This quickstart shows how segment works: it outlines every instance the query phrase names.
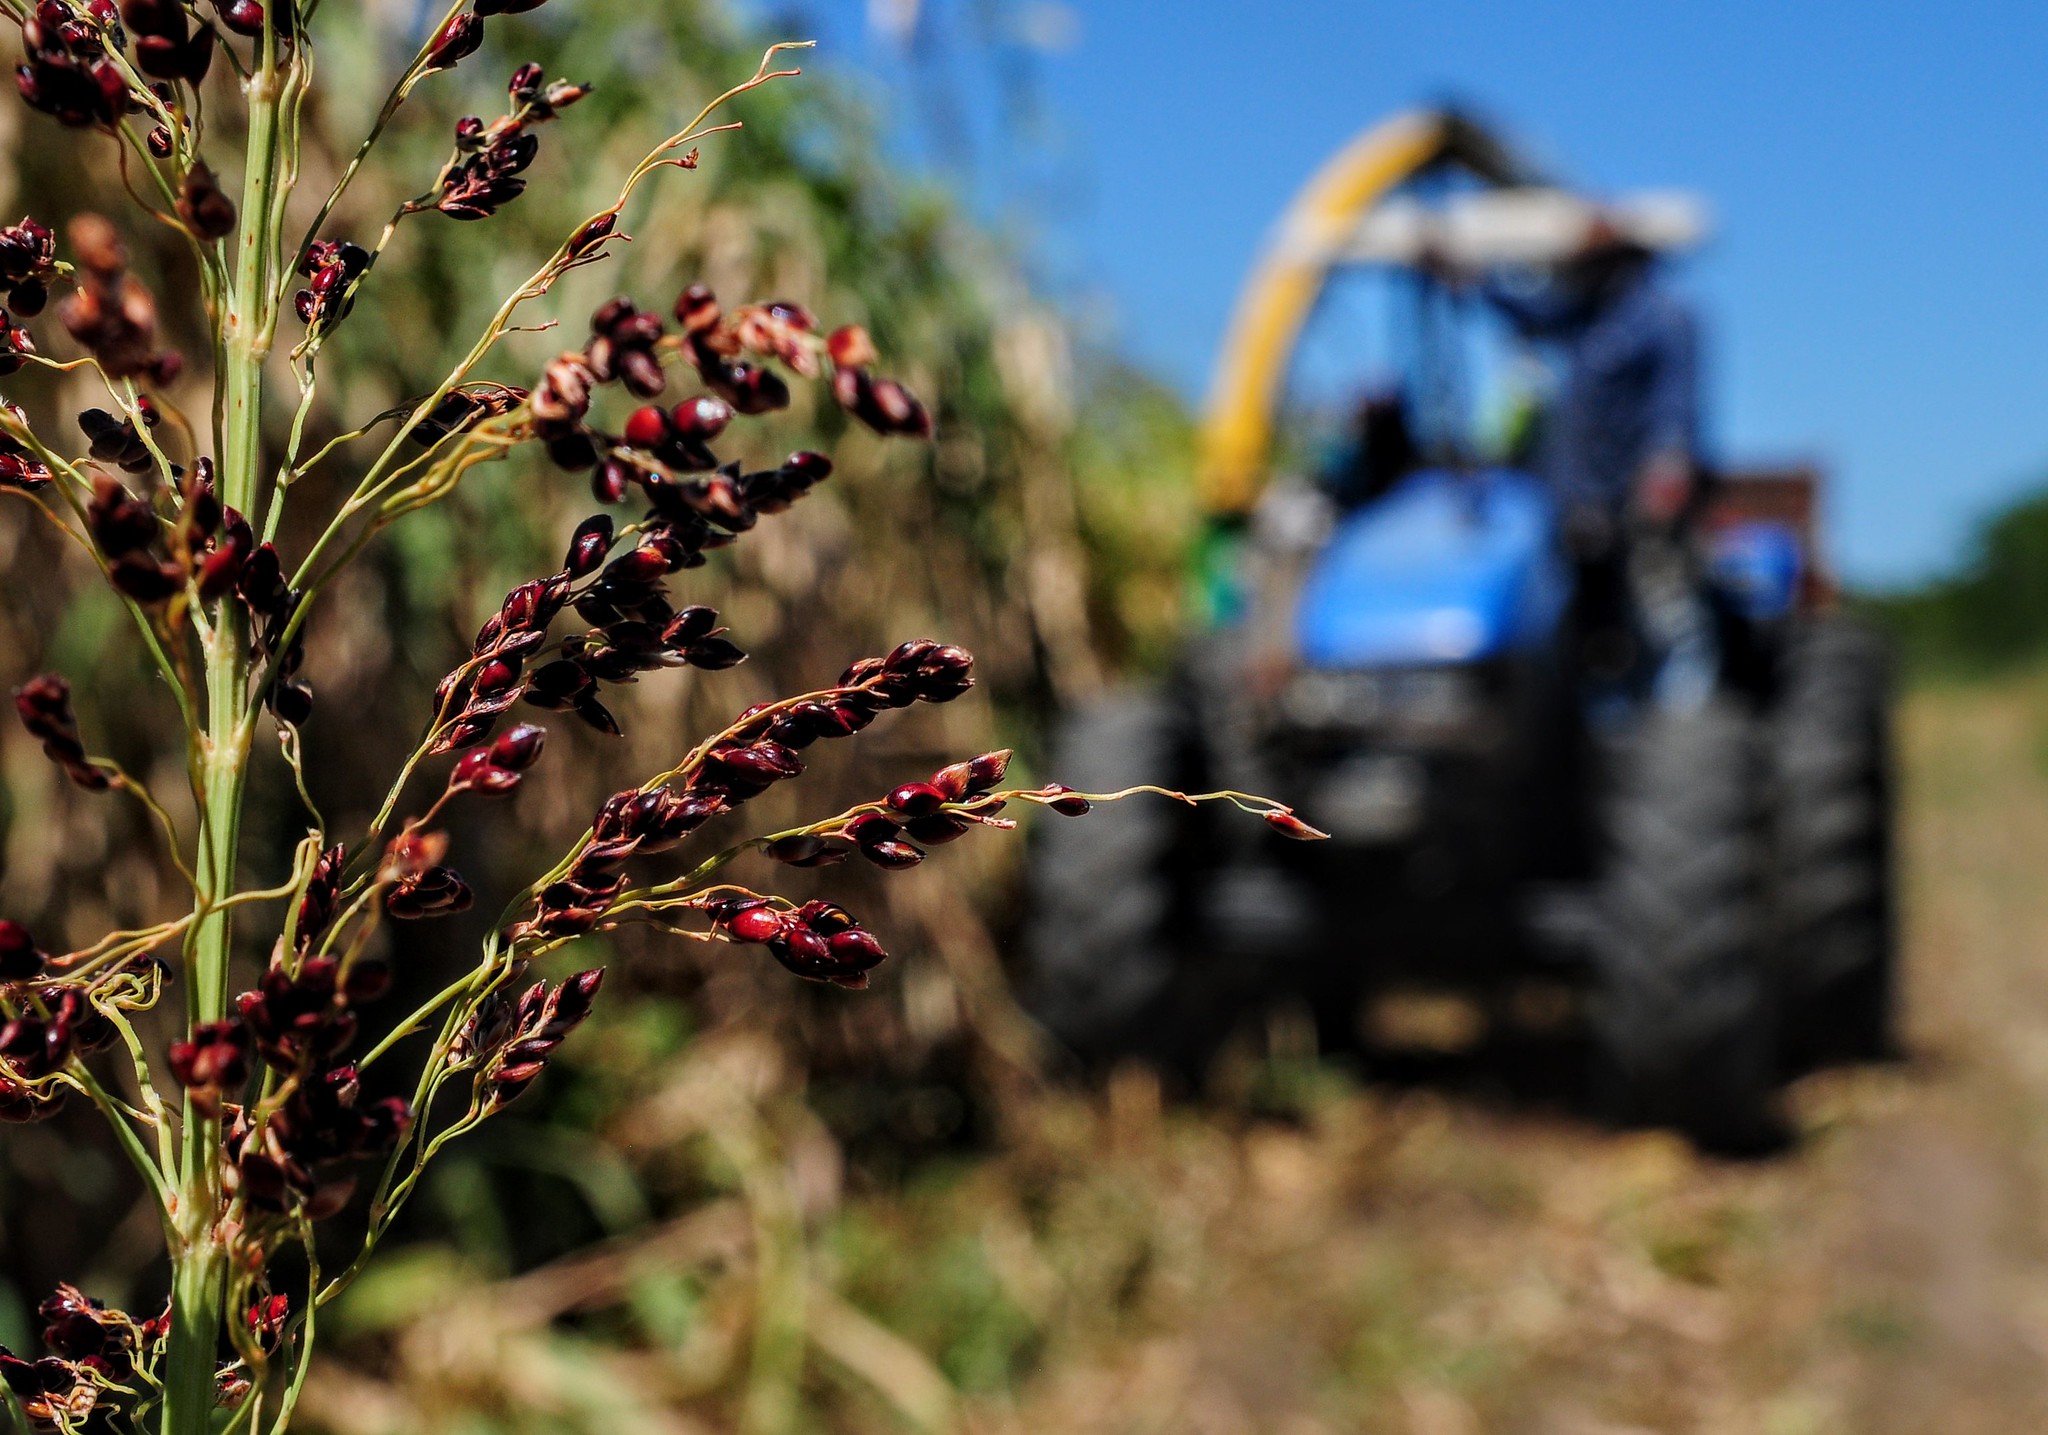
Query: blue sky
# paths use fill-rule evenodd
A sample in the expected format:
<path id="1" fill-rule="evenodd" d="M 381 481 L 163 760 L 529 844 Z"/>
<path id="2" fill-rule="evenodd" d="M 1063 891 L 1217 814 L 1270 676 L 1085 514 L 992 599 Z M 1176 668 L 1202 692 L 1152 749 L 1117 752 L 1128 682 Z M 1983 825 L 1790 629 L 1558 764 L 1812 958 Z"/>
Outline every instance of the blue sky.
<path id="1" fill-rule="evenodd" d="M 1859 583 L 1908 582 L 1956 561 L 1981 515 L 2048 474 L 2048 8 L 2007 3 L 1973 5 L 1460 3 L 1416 5 L 1099 1 L 1061 6 L 1013 0 L 1003 15 L 1049 41 L 1026 56 L 977 30 L 984 0 L 926 0 L 950 92 L 935 102 L 932 69 L 909 65 L 873 28 L 893 0 L 811 6 L 826 65 L 859 74 L 909 153 L 930 157 L 958 144 L 992 210 L 1029 213 L 1051 282 L 1094 331 L 1198 401 L 1237 286 L 1287 197 L 1338 144 L 1387 111 L 1451 95 L 1491 116 L 1566 177 L 1605 191 L 1675 184 L 1705 193 L 1718 213 L 1718 239 L 1681 271 L 1711 325 L 1711 429 L 1730 460 L 1819 457 L 1835 472 L 1830 541 L 1838 565 Z M 1021 66 L 1038 113 L 1020 140 L 998 145 L 991 120 Z"/>

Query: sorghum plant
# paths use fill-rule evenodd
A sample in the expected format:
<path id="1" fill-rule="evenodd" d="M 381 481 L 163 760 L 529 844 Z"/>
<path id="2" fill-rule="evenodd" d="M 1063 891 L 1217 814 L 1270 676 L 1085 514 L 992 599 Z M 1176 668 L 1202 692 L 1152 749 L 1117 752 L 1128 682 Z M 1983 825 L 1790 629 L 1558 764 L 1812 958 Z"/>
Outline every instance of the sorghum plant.
<path id="1" fill-rule="evenodd" d="M 728 669 L 746 657 L 710 608 L 681 601 L 684 576 L 831 477 L 831 461 L 808 451 L 751 473 L 717 455 L 730 424 L 786 406 L 792 382 L 821 382 L 852 417 L 883 435 L 928 438 L 933 421 L 857 327 L 827 331 L 797 302 L 725 306 L 704 286 L 686 287 L 666 314 L 620 297 L 595 311 L 588 338 L 518 386 L 483 373 L 517 316 L 572 271 L 609 258 L 634 191 L 665 171 L 690 171 L 719 106 L 790 71 L 763 65 L 622 175 L 615 203 L 588 218 L 517 288 L 439 386 L 315 449 L 305 440 L 324 348 L 404 224 L 483 221 L 520 197 L 543 130 L 589 90 L 526 64 L 512 74 L 502 115 L 458 122 L 446 162 L 371 235 L 329 232 L 341 198 L 418 86 L 477 53 L 489 16 L 538 8 L 539 0 L 478 0 L 441 16 L 329 193 L 297 202 L 299 121 L 312 82 L 315 0 L 0 0 L 22 29 L 21 96 L 53 121 L 103 134 L 138 205 L 188 242 L 210 345 L 211 412 L 188 416 L 169 394 L 184 360 L 161 339 L 157 300 L 132 272 L 119 227 L 86 213 L 57 234 L 32 218 L 0 230 L 0 377 L 35 365 L 89 376 L 106 397 L 76 415 L 78 436 L 35 428 L 22 408 L 0 402 L 0 490 L 29 502 L 93 557 L 181 712 L 196 824 L 180 824 L 135 776 L 89 749 L 62 675 L 35 677 L 14 695 L 21 722 L 73 784 L 145 804 L 191 891 L 184 911 L 68 950 L 0 920 L 0 1121 L 38 1121 L 78 1093 L 101 1110 L 162 1211 L 171 1293 L 163 1312 L 137 1319 L 62 1286 L 41 1305 L 45 1357 L 0 1353 L 5 1397 L 17 1422 L 36 1429 L 286 1430 L 308 1369 L 320 1311 L 362 1271 L 438 1151 L 518 1099 L 592 1007 L 602 970 L 546 980 L 534 963 L 589 933 L 642 923 L 690 940 L 762 947 L 795 976 L 859 990 L 886 950 L 855 916 L 827 900 L 796 904 L 730 880 L 742 855 L 808 868 L 852 859 L 900 870 L 976 828 L 1008 829 L 1023 806 L 1077 817 L 1102 798 L 1053 785 L 1004 787 L 1007 753 L 982 754 L 810 823 L 683 856 L 699 829 L 803 771 L 807 747 L 856 734 L 891 710 L 954 700 L 973 685 L 968 653 L 925 638 L 861 660 L 815 690 L 749 708 L 638 785 L 605 798 L 553 867 L 510 896 L 465 973 L 412 1012 L 387 1018 L 384 922 L 440 919 L 475 902 L 439 822 L 457 804 L 511 798 L 546 750 L 546 729 L 516 714 L 554 712 L 616 735 L 616 690 L 662 668 Z M 331 832 L 307 795 L 305 727 L 316 703 L 303 640 L 336 576 L 394 523 L 449 496 L 472 469 L 530 446 L 549 468 L 582 475 L 601 508 L 571 535 L 559 568 L 513 587 L 423 708 L 424 732 L 364 832 Z M 251 763 L 274 745 L 306 802 L 306 833 L 293 852 L 243 852 L 239 838 Z M 353 482 L 301 553 L 280 547 L 280 518 L 309 472 L 347 463 Z M 359 1202 L 366 1233 L 346 1265 L 322 1269 L 314 1227 Z M 416 1063 L 411 1098 L 365 1098 L 363 1072 L 404 1056 Z M 154 1054 L 137 1015 L 182 996 L 182 1035 Z M 1241 793 L 1181 799 L 1232 801 L 1291 836 L 1317 836 L 1285 808 Z M 48 358 L 26 327 L 52 300 L 77 357 Z M 240 162 L 207 152 L 239 100 Z M 297 397 L 266 447 L 265 410 L 277 390 Z"/>

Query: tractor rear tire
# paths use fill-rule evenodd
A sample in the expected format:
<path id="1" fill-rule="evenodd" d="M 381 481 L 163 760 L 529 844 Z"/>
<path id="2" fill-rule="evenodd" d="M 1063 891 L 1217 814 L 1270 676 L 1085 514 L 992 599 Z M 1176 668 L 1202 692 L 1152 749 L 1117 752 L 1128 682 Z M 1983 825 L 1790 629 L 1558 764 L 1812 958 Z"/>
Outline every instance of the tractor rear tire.
<path id="1" fill-rule="evenodd" d="M 1757 722 L 1742 705 L 1719 698 L 1695 713 L 1651 711 L 1608 747 L 1594 988 L 1590 1008 L 1598 1094 L 1609 1113 L 1622 1122 L 1674 1126 L 1704 1148 L 1723 1154 L 1761 1154 L 1783 1146 L 1786 1130 L 1779 1111 L 1775 997 L 1768 966 L 1763 769 Z"/>
<path id="2" fill-rule="evenodd" d="M 1188 923 L 1200 829 L 1188 807 L 1161 797 L 1141 793 L 1073 819 L 1046 812 L 1036 824 L 1030 855 L 1022 989 L 1026 1008 L 1067 1051 L 1092 1068 L 1134 1056 L 1198 1079 L 1207 1057 L 1222 1038 L 1213 1028 L 1231 1019 L 1197 967 Z M 1056 734 L 1050 770 L 1076 789 L 1102 792 L 1145 783 L 1180 790 L 1199 772 L 1199 741 L 1189 706 L 1168 692 L 1123 693 L 1065 715 Z"/>
<path id="3" fill-rule="evenodd" d="M 1893 865 L 1889 647 L 1881 633 L 1850 616 L 1833 614 L 1816 619 L 1786 653 L 1772 733 L 1773 847 L 1778 970 L 1785 995 L 1784 1056 L 1790 1070 L 1808 1070 L 1831 1062 L 1876 1060 L 1895 1055 L 1896 922 Z"/>

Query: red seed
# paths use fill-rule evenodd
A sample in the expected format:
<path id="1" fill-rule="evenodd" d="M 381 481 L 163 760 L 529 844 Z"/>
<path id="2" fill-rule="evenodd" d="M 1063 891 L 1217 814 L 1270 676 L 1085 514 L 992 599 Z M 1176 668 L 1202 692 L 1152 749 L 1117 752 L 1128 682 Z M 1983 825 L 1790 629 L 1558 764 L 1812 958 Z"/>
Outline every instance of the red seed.
<path id="1" fill-rule="evenodd" d="M 604 979 L 604 968 L 594 968 L 575 973 L 561 984 L 556 993 L 556 1019 L 580 1020 L 588 1010 Z"/>
<path id="2" fill-rule="evenodd" d="M 581 257 L 588 253 L 614 232 L 618 217 L 615 212 L 606 212 L 588 221 L 573 235 L 568 244 L 568 252 L 573 257 Z"/>
<path id="3" fill-rule="evenodd" d="M 718 614 L 716 610 L 703 605 L 691 605 L 677 612 L 662 629 L 662 640 L 665 645 L 675 647 L 697 642 L 708 636 L 717 625 Z"/>
<path id="4" fill-rule="evenodd" d="M 585 520 L 576 530 L 565 555 L 564 568 L 572 577 L 581 578 L 595 571 L 602 562 L 612 546 L 614 526 L 608 515 L 600 514 Z"/>
<path id="5" fill-rule="evenodd" d="M 493 765 L 483 767 L 472 782 L 473 789 L 480 795 L 493 797 L 509 795 L 519 787 L 523 780 L 521 773 Z"/>
<path id="6" fill-rule="evenodd" d="M 836 367 L 868 367 L 879 361 L 880 354 L 867 332 L 858 325 L 847 325 L 833 331 L 827 339 L 828 352 Z"/>
<path id="7" fill-rule="evenodd" d="M 670 570 L 668 559 L 658 548 L 644 544 L 608 564 L 605 573 L 606 581 L 617 587 L 643 587 L 666 575 Z"/>
<path id="8" fill-rule="evenodd" d="M 964 818 L 940 811 L 908 822 L 905 829 L 908 836 L 925 845 L 942 845 L 963 836 L 973 824 Z"/>
<path id="9" fill-rule="evenodd" d="M 46 959 L 44 955 L 37 947 L 29 930 L 20 923 L 9 920 L 0 920 L 0 981 L 20 981 L 32 979 L 43 971 Z"/>
<path id="10" fill-rule="evenodd" d="M 592 474 L 592 492 L 597 501 L 609 504 L 622 502 L 635 472 L 631 466 L 612 458 L 607 458 L 595 467 Z"/>
<path id="11" fill-rule="evenodd" d="M 470 54 L 474 53 L 481 44 L 484 32 L 483 21 L 473 13 L 464 12 L 453 15 L 436 36 L 429 49 L 428 64 L 430 69 L 443 69 L 451 67 Z"/>
<path id="12" fill-rule="evenodd" d="M 519 584 L 508 594 L 499 612 L 504 628 L 517 629 L 526 627 L 534 622 L 541 611 L 544 585 L 537 580 Z"/>
<path id="13" fill-rule="evenodd" d="M 223 21 L 232 31 L 245 36 L 261 35 L 264 23 L 264 10 L 262 5 L 255 0 L 232 0 L 219 12 Z"/>
<path id="14" fill-rule="evenodd" d="M 733 916 L 727 924 L 727 930 L 735 940 L 751 943 L 766 943 L 782 936 L 789 924 L 786 914 L 765 905 L 746 909 Z"/>
<path id="15" fill-rule="evenodd" d="M 934 639 L 910 639 L 901 643 L 881 660 L 882 668 L 894 672 L 914 672 L 920 663 L 941 647 Z"/>
<path id="16" fill-rule="evenodd" d="M 970 761 L 971 776 L 969 790 L 978 793 L 990 790 L 1001 782 L 1006 772 L 1012 753 L 1008 748 L 978 756 Z"/>
<path id="17" fill-rule="evenodd" d="M 745 660 L 747 653 L 729 640 L 718 635 L 687 644 L 680 651 L 680 655 L 689 665 L 708 671 L 720 671 L 728 669 Z"/>
<path id="18" fill-rule="evenodd" d="M 938 787 L 928 782 L 913 782 L 901 785 L 889 794 L 887 801 L 889 806 L 909 817 L 923 817 L 939 811 L 946 801 L 945 793 Z"/>
<path id="19" fill-rule="evenodd" d="M 1305 841 L 1327 840 L 1329 834 L 1313 827 L 1299 819 L 1290 811 L 1279 809 L 1265 811 L 1263 817 L 1267 824 L 1282 835 L 1294 840 Z"/>
<path id="20" fill-rule="evenodd" d="M 480 696 L 489 697 L 504 693 L 516 683 L 520 676 L 519 668 L 500 659 L 493 659 L 478 670 L 474 682 L 475 690 Z"/>
<path id="21" fill-rule="evenodd" d="M 862 855 L 875 864 L 887 870 L 900 870 L 915 866 L 924 859 L 925 853 L 913 844 L 899 840 L 889 840 L 861 847 Z"/>
<path id="22" fill-rule="evenodd" d="M 781 838 L 770 844 L 764 849 L 765 854 L 772 859 L 789 864 L 801 866 L 808 865 L 826 849 L 826 840 L 815 835 L 798 833 Z"/>
<path id="23" fill-rule="evenodd" d="M 833 471 L 833 465 L 830 459 L 813 451 L 801 450 L 792 453 L 784 462 L 783 467 L 785 471 L 795 474 L 808 484 L 821 481 L 829 477 Z"/>
<path id="24" fill-rule="evenodd" d="M 826 938 L 807 927 L 794 926 L 787 931 L 782 940 L 788 952 L 802 961 L 814 963 L 823 962 L 830 958 L 830 950 Z"/>
<path id="25" fill-rule="evenodd" d="M 827 940 L 832 958 L 840 964 L 860 970 L 871 968 L 886 959 L 887 953 L 872 933 L 856 928 L 835 933 Z"/>
<path id="26" fill-rule="evenodd" d="M 733 408 L 723 400 L 712 396 L 702 396 L 685 400 L 674 407 L 669 417 L 675 431 L 687 437 L 701 441 L 715 438 L 726 428 L 733 416 Z"/>
<path id="27" fill-rule="evenodd" d="M 854 850 L 852 846 L 836 839 L 825 839 L 824 844 L 813 854 L 801 860 L 792 861 L 789 865 L 807 869 L 835 865 L 846 860 Z"/>
<path id="28" fill-rule="evenodd" d="M 491 765 L 515 772 L 524 771 L 538 760 L 547 735 L 546 729 L 530 724 L 520 724 L 498 737 L 487 751 Z"/>
<path id="29" fill-rule="evenodd" d="M 717 326 L 721 311 L 713 291 L 703 284 L 691 284 L 679 295 L 674 306 L 674 315 L 687 333 L 703 333 Z"/>
<path id="30" fill-rule="evenodd" d="M 626 420 L 624 437 L 628 445 L 637 449 L 652 450 L 667 442 L 673 431 L 668 413 L 658 406 L 648 405 L 634 411 Z"/>
<path id="31" fill-rule="evenodd" d="M 864 813 L 849 822 L 843 832 L 847 837 L 864 847 L 894 839 L 901 830 L 900 824 L 878 813 Z"/>
<path id="32" fill-rule="evenodd" d="M 1063 784 L 1048 784 L 1044 791 L 1055 798 L 1046 804 L 1051 810 L 1064 816 L 1074 817 L 1084 815 L 1092 810 L 1092 804 L 1086 799 L 1077 795 L 1061 795 L 1072 794 L 1073 790 Z"/>
<path id="33" fill-rule="evenodd" d="M 972 775 L 971 764 L 963 761 L 949 765 L 935 773 L 931 780 L 931 785 L 938 789 L 947 801 L 956 802 L 968 795 Z"/>

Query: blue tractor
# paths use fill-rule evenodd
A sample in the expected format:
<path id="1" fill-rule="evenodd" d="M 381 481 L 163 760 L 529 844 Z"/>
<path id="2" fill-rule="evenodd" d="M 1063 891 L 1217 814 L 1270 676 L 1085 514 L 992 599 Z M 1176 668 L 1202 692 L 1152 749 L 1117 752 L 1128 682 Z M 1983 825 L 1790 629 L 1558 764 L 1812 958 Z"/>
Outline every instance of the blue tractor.
<path id="1" fill-rule="evenodd" d="M 1312 1013 L 1325 1046 L 1350 1049 L 1376 996 L 1421 985 L 1465 992 L 1476 1010 L 1506 1021 L 1524 988 L 1566 992 L 1578 1014 L 1589 1091 L 1618 1119 L 1673 1125 L 1715 1149 L 1757 1150 L 1782 1138 L 1778 1096 L 1786 1077 L 1825 1060 L 1874 1058 L 1890 1051 L 1893 966 L 1887 651 L 1880 637 L 1834 605 L 1813 542 L 1817 482 L 1810 472 L 1723 474 L 1701 524 L 1699 584 L 1718 630 L 1713 692 L 1681 706 L 1653 701 L 1625 680 L 1627 619 L 1610 574 L 1569 557 L 1557 496 L 1522 465 L 1472 460 L 1470 443 L 1443 430 L 1345 502 L 1278 481 L 1254 504 L 1248 475 L 1274 458 L 1288 356 L 1324 286 L 1349 265 L 1374 264 L 1411 285 L 1411 316 L 1446 312 L 1414 238 L 1533 253 L 1552 197 L 1495 139 L 1459 116 L 1423 113 L 1382 125 L 1336 159 L 1301 198 L 1238 313 L 1207 431 L 1212 507 L 1222 515 L 1203 561 L 1212 619 L 1165 681 L 1068 714 L 1057 744 L 1057 771 L 1076 786 L 1258 791 L 1291 803 L 1334 840 L 1298 845 L 1170 803 L 1116 803 L 1079 822 L 1046 825 L 1034 850 L 1026 1000 L 1063 1045 L 1093 1063 L 1143 1057 L 1193 1079 L 1246 1019 L 1285 1003 Z M 1442 332 L 1410 349 L 1457 357 L 1468 341 Z M 1410 391 L 1446 387 L 1424 368 Z"/>

